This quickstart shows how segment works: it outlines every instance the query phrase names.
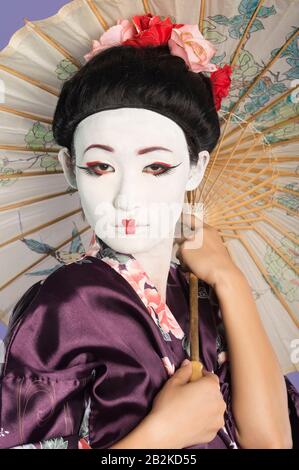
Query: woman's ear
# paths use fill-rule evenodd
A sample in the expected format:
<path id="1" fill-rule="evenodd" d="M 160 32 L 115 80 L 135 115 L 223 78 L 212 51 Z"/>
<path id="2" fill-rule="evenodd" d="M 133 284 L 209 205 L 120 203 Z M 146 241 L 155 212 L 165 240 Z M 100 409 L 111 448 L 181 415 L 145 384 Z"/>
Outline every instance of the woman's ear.
<path id="1" fill-rule="evenodd" d="M 205 150 L 198 153 L 198 160 L 196 164 L 197 165 L 191 164 L 190 171 L 186 187 L 186 191 L 191 191 L 196 189 L 200 184 L 203 178 L 210 159 L 210 155 L 208 151 Z"/>
<path id="2" fill-rule="evenodd" d="M 77 187 L 76 176 L 74 166 L 72 162 L 72 158 L 68 149 L 68 148 L 64 147 L 59 151 L 58 156 L 58 158 L 62 167 L 64 174 L 65 177 L 69 185 L 75 189 L 79 189 Z"/>

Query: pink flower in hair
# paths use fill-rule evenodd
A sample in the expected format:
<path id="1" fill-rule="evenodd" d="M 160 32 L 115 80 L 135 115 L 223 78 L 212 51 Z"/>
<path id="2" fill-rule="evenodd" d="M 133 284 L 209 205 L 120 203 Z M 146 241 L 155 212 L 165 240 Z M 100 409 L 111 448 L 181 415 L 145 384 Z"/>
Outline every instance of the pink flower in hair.
<path id="1" fill-rule="evenodd" d="M 85 60 L 88 61 L 100 52 L 108 48 L 122 44 L 126 40 L 132 39 L 135 34 L 135 28 L 133 24 L 129 20 L 125 19 L 118 19 L 117 24 L 111 27 L 106 31 L 102 34 L 99 40 L 92 40 L 92 48 L 90 52 L 84 56 Z"/>
<path id="2" fill-rule="evenodd" d="M 204 39 L 203 35 L 199 31 L 198 25 L 193 25 L 187 24 L 179 28 L 173 28 L 168 44 L 171 54 L 181 57 L 193 72 L 213 72 L 217 70 L 217 66 L 209 62 L 216 52 L 216 48 L 212 44 L 212 43 Z"/>

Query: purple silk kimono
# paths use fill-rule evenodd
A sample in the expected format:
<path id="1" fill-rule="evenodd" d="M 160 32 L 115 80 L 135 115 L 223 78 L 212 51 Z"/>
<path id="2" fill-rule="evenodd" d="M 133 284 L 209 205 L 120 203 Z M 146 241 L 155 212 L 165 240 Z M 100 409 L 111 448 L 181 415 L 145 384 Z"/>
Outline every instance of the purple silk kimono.
<path id="1" fill-rule="evenodd" d="M 8 334 L 5 340 L 6 352 L 1 378 L 1 396 L 0 448 L 20 447 L 45 448 L 79 448 L 82 436 L 93 448 L 108 448 L 130 432 L 149 413 L 154 397 L 190 352 L 189 336 L 189 300 L 188 277 L 177 264 L 171 262 L 168 279 L 166 304 L 162 302 L 157 290 L 133 256 L 120 254 L 103 245 L 101 249 L 77 262 L 62 266 L 44 280 L 33 285 L 21 298 L 14 310 Z M 221 314 L 215 293 L 208 284 L 199 280 L 200 340 L 201 348 L 200 355 L 205 368 L 219 376 L 223 396 L 226 402 L 225 425 L 211 442 L 193 446 L 188 448 L 238 448 L 231 402 L 229 363 Z M 299 395 L 286 377 L 291 424 L 293 428 L 294 446 L 298 445 Z"/>

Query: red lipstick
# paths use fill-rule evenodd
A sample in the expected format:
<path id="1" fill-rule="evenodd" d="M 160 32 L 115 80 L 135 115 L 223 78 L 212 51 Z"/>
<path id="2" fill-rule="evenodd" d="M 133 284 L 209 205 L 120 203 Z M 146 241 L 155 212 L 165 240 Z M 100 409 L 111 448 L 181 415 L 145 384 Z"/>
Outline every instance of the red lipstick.
<path id="1" fill-rule="evenodd" d="M 122 223 L 125 227 L 125 233 L 128 234 L 135 234 L 136 227 L 135 226 L 135 219 L 122 219 Z"/>

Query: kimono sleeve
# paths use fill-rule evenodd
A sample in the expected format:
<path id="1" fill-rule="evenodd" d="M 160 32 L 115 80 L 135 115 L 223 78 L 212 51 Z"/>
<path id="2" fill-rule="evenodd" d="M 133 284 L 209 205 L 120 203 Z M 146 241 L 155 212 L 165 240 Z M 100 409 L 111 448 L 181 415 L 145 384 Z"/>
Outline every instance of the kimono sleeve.
<path id="1" fill-rule="evenodd" d="M 115 345 L 111 344 L 110 353 L 105 362 L 105 372 L 100 374 L 95 374 L 93 385 L 90 389 L 90 394 L 88 422 L 88 436 L 84 436 L 89 444 L 92 448 L 103 449 L 108 448 L 123 438 L 141 422 L 150 411 L 154 397 L 162 386 L 164 381 L 164 373 L 160 380 L 156 383 L 149 371 L 142 364 L 142 360 L 128 347 Z"/>
<path id="2" fill-rule="evenodd" d="M 64 276 L 52 274 L 32 295 L 32 288 L 25 293 L 17 306 L 18 314 L 14 316 L 13 325 L 5 342 L 6 349 L 0 382 L 0 448 L 10 448 L 19 446 L 48 448 L 52 446 L 65 448 L 78 447 L 78 434 L 84 411 L 84 398 L 94 364 L 88 360 L 87 354 L 80 351 L 80 345 L 76 340 L 82 336 L 83 314 L 87 307 L 81 303 L 79 296 L 70 291 L 69 286 L 65 283 L 65 289 L 61 289 Z"/>
<path id="3" fill-rule="evenodd" d="M 132 337 L 125 331 L 129 323 L 133 321 L 128 311 L 136 315 L 135 307 L 125 293 L 120 300 L 115 298 L 115 284 L 103 277 L 101 286 L 100 277 L 95 276 L 90 266 L 73 266 L 67 266 L 48 277 L 30 301 L 24 302 L 24 311 L 20 314 L 7 344 L 5 361 L 0 384 L 1 421 L 0 426 L 5 434 L 0 440 L 0 448 L 8 448 L 21 446 L 77 448 L 81 437 L 85 437 L 92 448 L 107 448 L 129 433 L 150 411 L 152 400 L 165 381 L 167 375 L 159 354 L 146 343 L 141 353 L 136 351 L 129 341 Z M 142 334 L 143 330 L 137 322 L 135 332 Z"/>

